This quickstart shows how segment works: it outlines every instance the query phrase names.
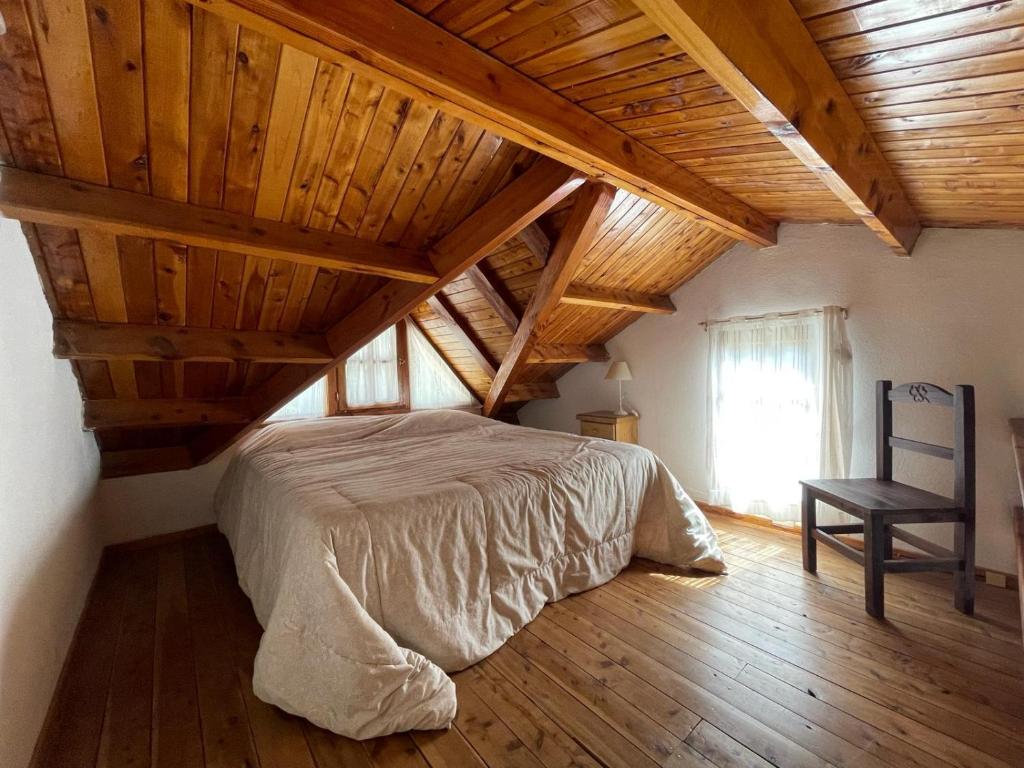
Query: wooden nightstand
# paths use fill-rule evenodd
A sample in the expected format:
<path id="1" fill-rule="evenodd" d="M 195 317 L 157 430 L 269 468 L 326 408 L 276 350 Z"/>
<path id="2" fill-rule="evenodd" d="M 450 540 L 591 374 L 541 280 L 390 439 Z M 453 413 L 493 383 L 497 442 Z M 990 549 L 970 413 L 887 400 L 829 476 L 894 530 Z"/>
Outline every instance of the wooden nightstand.
<path id="1" fill-rule="evenodd" d="M 598 411 L 576 415 L 581 427 L 581 435 L 589 437 L 595 437 L 635 444 L 638 443 L 638 417 L 631 414 L 620 417 L 611 411 Z"/>

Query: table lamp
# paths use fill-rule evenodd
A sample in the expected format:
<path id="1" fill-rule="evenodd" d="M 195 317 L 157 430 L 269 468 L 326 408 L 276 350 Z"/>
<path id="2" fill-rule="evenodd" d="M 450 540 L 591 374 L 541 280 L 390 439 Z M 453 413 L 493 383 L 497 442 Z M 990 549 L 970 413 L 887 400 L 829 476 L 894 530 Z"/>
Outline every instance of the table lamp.
<path id="1" fill-rule="evenodd" d="M 623 408 L 622 397 L 622 381 L 632 381 L 632 376 L 628 364 L 624 361 L 612 361 L 604 380 L 613 380 L 618 382 L 619 396 L 619 405 L 615 415 L 620 416 L 629 415 Z"/>

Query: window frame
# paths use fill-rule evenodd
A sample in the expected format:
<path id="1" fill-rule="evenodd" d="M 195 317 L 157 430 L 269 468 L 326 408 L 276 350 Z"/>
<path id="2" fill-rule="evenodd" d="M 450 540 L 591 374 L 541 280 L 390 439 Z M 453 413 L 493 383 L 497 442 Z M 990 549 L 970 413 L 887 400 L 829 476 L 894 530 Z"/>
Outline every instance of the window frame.
<path id="1" fill-rule="evenodd" d="M 408 328 L 409 318 L 404 318 L 395 324 L 399 400 L 394 403 L 388 403 L 350 407 L 347 402 L 347 392 L 345 378 L 347 359 L 334 367 L 327 375 L 325 416 L 381 415 L 411 412 L 411 398 L 408 345 Z"/>

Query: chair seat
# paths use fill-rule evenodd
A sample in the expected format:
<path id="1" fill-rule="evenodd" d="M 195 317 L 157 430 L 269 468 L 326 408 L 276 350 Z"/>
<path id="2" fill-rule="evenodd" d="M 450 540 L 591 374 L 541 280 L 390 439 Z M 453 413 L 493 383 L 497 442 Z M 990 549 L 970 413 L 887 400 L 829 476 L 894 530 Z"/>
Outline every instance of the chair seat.
<path id="1" fill-rule="evenodd" d="M 829 504 L 829 498 L 843 501 L 868 513 L 895 513 L 904 512 L 911 513 L 937 511 L 957 512 L 963 509 L 952 499 L 894 481 L 865 478 L 863 479 L 821 479 L 801 481 L 801 484 L 813 490 L 816 496 Z"/>

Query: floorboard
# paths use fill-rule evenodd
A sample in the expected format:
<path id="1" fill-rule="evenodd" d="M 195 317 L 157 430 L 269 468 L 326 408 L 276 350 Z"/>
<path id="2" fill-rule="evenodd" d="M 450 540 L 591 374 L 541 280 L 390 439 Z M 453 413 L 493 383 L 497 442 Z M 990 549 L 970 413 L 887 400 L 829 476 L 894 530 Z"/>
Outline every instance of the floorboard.
<path id="1" fill-rule="evenodd" d="M 1024 665 L 1015 595 L 980 583 L 975 619 L 953 611 L 950 577 L 924 574 L 886 576 L 887 621 L 877 621 L 864 613 L 861 570 L 822 547 L 818 575 L 802 571 L 798 536 L 713 515 L 731 573 L 717 577 L 701 576 L 637 559 L 611 583 L 552 605 L 489 659 L 454 676 L 461 706 L 450 731 L 405 733 L 358 743 L 330 733 L 260 701 L 252 692 L 252 663 L 262 632 L 236 580 L 227 542 L 216 532 L 105 556 L 35 756 L 36 768 L 95 768 L 102 766 L 209 768 L 238 765 L 250 768 L 550 768 L 616 766 L 659 768 L 822 767 L 1006 768 L 1020 765 L 1024 749 Z"/>

